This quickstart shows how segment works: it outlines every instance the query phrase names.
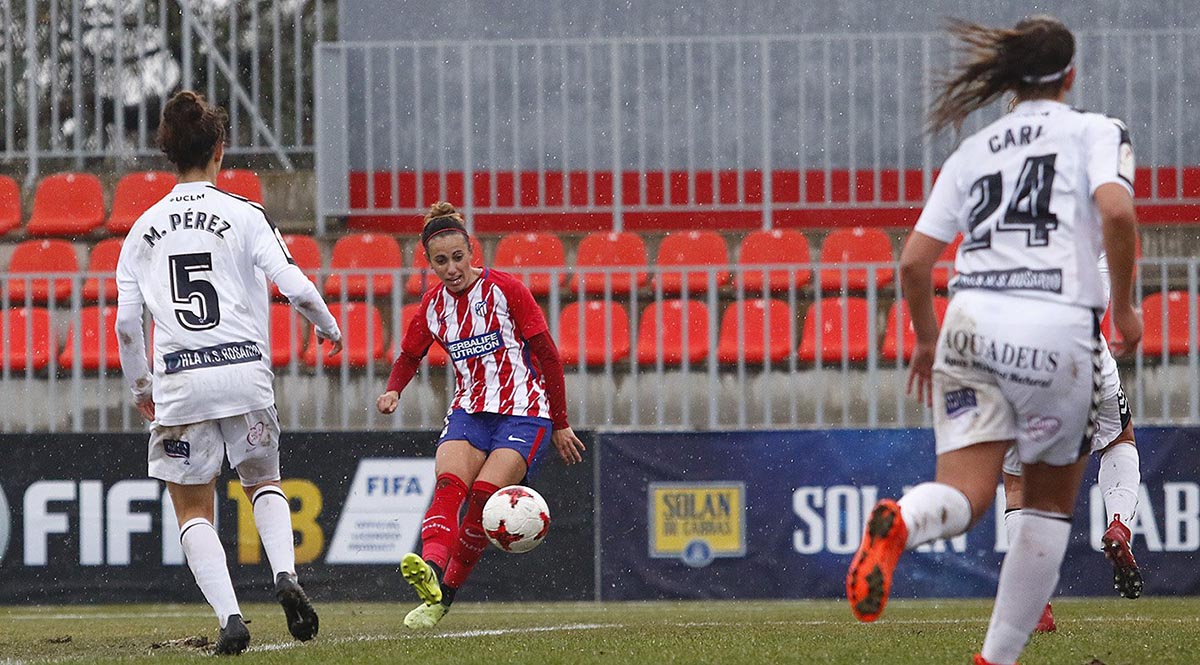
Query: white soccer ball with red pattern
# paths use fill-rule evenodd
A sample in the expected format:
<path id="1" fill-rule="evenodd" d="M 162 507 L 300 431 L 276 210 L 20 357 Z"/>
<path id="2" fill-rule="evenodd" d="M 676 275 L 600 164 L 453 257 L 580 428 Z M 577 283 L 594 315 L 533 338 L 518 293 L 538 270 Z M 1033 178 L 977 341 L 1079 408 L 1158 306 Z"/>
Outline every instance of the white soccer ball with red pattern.
<path id="1" fill-rule="evenodd" d="M 549 529 L 551 519 L 548 507 L 542 496 L 528 486 L 512 485 L 499 490 L 491 496 L 484 506 L 482 523 L 485 533 L 492 544 L 503 551 L 513 553 L 525 553 L 535 548 L 545 537 Z"/>

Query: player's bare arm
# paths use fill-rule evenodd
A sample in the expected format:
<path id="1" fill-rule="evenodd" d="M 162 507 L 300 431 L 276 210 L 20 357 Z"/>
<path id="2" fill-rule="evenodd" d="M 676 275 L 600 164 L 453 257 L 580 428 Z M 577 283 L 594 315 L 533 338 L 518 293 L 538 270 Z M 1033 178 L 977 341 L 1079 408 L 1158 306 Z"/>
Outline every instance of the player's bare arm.
<path id="1" fill-rule="evenodd" d="M 938 324 L 933 305 L 932 270 L 947 243 L 915 231 L 909 236 L 900 258 L 900 270 L 904 295 L 909 305 L 913 328 L 916 334 L 916 343 L 911 361 L 910 371 L 907 383 L 907 392 L 928 406 L 932 398 L 932 369 L 938 332 Z"/>

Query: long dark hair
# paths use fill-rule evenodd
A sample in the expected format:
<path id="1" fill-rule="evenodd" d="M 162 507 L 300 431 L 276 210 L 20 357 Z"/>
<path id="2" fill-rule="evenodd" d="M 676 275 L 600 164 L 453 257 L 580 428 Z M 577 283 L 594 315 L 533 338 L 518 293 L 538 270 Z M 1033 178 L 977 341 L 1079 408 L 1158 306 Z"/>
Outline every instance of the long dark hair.
<path id="1" fill-rule="evenodd" d="M 163 108 L 162 119 L 157 132 L 157 142 L 160 148 L 181 173 L 197 168 L 204 168 L 212 158 L 216 147 L 225 140 L 228 115 L 222 107 L 207 102 L 203 96 L 191 90 L 182 90 L 174 95 Z"/>
<path id="2" fill-rule="evenodd" d="M 1024 19 L 1011 28 L 992 28 L 959 19 L 950 19 L 946 30 L 957 39 L 964 58 L 951 71 L 929 113 L 928 124 L 930 133 L 935 134 L 952 125 L 957 131 L 970 113 L 987 105 L 1008 91 L 1013 91 L 1019 99 L 1048 98 L 1056 97 L 1065 82 L 1075 53 L 1075 41 L 1071 32 L 1056 18 L 1045 14 Z"/>

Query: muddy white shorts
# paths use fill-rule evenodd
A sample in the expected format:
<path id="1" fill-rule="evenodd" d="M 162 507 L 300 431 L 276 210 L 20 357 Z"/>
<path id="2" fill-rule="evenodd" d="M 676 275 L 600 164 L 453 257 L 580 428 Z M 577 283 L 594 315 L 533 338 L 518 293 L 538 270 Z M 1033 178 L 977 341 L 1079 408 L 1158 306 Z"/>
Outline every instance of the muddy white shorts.
<path id="1" fill-rule="evenodd" d="M 1107 343 L 1103 343 L 1101 351 L 1101 375 L 1102 383 L 1101 402 L 1098 410 L 1090 452 L 1095 453 L 1101 451 L 1113 442 L 1131 421 L 1131 411 L 1121 385 L 1117 363 L 1109 349 Z M 1021 475 L 1021 465 L 1014 446 L 1006 454 L 1003 468 L 1004 472 L 1014 475 Z"/>
<path id="2" fill-rule="evenodd" d="M 204 485 L 220 475 L 223 460 L 227 457 L 231 468 L 236 470 L 244 487 L 280 479 L 279 445 L 280 431 L 276 410 L 273 406 L 240 415 L 176 426 L 152 425 L 149 445 L 149 476 L 172 483 L 187 485 Z"/>
<path id="3" fill-rule="evenodd" d="M 1100 370 L 1101 344 L 1096 316 L 1091 309 L 991 292 L 965 290 L 955 295 L 947 310 L 938 341 L 933 372 L 933 412 L 938 455 L 987 441 L 1015 440 L 1018 459 L 1025 463 L 1043 462 L 1057 466 L 1067 466 L 1089 451 L 1094 433 L 1091 424 L 1101 396 Z"/>

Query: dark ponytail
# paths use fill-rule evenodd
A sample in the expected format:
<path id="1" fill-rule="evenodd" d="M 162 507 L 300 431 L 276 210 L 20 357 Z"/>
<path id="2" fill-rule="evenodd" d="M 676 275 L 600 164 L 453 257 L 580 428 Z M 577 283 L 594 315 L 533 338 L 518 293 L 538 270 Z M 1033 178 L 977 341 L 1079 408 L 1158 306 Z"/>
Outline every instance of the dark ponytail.
<path id="1" fill-rule="evenodd" d="M 1074 36 L 1059 20 L 1051 16 L 1039 15 L 1022 20 L 1012 28 L 992 28 L 959 19 L 950 19 L 947 31 L 958 40 L 964 59 L 954 68 L 929 113 L 929 132 L 935 134 L 951 125 L 958 131 L 970 113 L 986 106 L 1008 91 L 1014 92 L 1020 99 L 1053 98 L 1060 92 L 1072 65 L 1075 49 Z"/>
<path id="2" fill-rule="evenodd" d="M 208 103 L 202 95 L 190 90 L 184 90 L 175 94 L 163 108 L 162 117 L 157 134 L 157 141 L 160 148 L 181 173 L 198 168 L 204 168 L 211 160 L 217 146 L 225 141 L 228 116 L 225 110 L 219 106 Z"/>

